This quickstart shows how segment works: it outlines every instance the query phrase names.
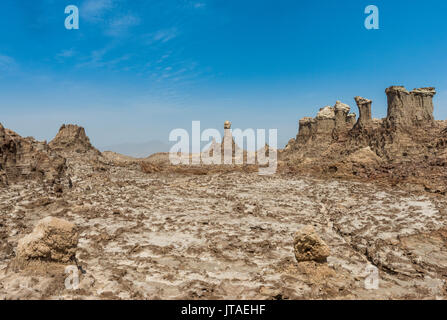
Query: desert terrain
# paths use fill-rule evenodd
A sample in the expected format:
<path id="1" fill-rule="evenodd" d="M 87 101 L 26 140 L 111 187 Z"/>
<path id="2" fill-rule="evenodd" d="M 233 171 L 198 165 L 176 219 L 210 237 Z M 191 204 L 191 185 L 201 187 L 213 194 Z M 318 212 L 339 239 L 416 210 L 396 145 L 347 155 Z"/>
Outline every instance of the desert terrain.
<path id="1" fill-rule="evenodd" d="M 99 152 L 90 142 L 84 128 L 74 125 L 63 125 L 50 144 L 26 138 L 0 125 L 0 299 L 445 299 L 447 295 L 447 203 L 446 199 L 447 123 L 433 119 L 434 88 L 416 89 L 410 92 L 402 87 L 389 87 L 386 92 L 388 99 L 388 116 L 383 119 L 372 119 L 370 100 L 356 97 L 360 116 L 351 113 L 348 105 L 338 102 L 332 107 L 322 108 L 316 118 L 304 118 L 299 123 L 299 133 L 284 149 L 278 150 L 278 171 L 275 175 L 261 176 L 253 166 L 172 166 L 164 153 L 139 160 L 110 152 Z M 66 268 L 73 264 L 79 271 L 79 284 L 75 289 L 66 287 Z M 367 288 L 371 267 L 378 271 L 378 287 Z"/>

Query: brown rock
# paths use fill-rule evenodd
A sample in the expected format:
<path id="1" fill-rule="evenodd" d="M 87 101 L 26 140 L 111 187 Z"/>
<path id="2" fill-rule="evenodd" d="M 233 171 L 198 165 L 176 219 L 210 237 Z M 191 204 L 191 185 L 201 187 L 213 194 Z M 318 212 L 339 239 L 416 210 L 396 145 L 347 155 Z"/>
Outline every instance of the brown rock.
<path id="1" fill-rule="evenodd" d="M 337 101 L 334 107 L 335 113 L 335 126 L 337 130 L 343 130 L 347 129 L 348 119 L 348 115 L 350 111 L 350 107 L 346 104 L 342 103 L 339 101 Z"/>
<path id="2" fill-rule="evenodd" d="M 372 101 L 368 99 L 366 99 L 358 96 L 354 98 L 358 107 L 359 111 L 359 118 L 357 122 L 356 127 L 364 127 L 368 126 L 371 122 L 372 118 L 371 111 L 371 107 Z"/>
<path id="3" fill-rule="evenodd" d="M 330 254 L 330 249 L 325 243 L 315 232 L 314 228 L 311 226 L 307 226 L 295 233 L 294 238 L 294 251 L 297 262 L 308 261 L 325 262 L 327 258 Z"/>
<path id="4" fill-rule="evenodd" d="M 52 149 L 58 151 L 68 152 L 73 151 L 77 153 L 82 153 L 91 152 L 98 155 L 101 153 L 92 146 L 88 137 L 85 132 L 84 128 L 79 126 L 70 124 L 66 126 L 64 123 L 61 127 L 57 135 L 49 144 Z"/>
<path id="5" fill-rule="evenodd" d="M 78 234 L 74 224 L 64 220 L 52 217 L 46 217 L 38 222 L 32 233 L 19 240 L 17 250 L 17 258 L 24 261 L 29 260 L 40 260 L 42 261 L 67 263 L 74 258 L 78 241 Z"/>
<path id="6" fill-rule="evenodd" d="M 347 160 L 351 162 L 366 165 L 371 165 L 376 164 L 381 162 L 381 158 L 373 151 L 372 151 L 370 147 L 366 147 L 361 149 L 360 149 L 348 156 Z"/>
<path id="7" fill-rule="evenodd" d="M 388 100 L 388 111 L 386 121 L 389 127 L 399 129 L 404 128 L 408 128 L 416 126 L 432 126 L 434 121 L 433 112 L 434 108 L 433 103 L 433 97 L 436 93 L 435 88 L 430 87 L 426 88 L 415 89 L 409 93 L 403 86 L 393 86 L 386 89 L 386 92 Z"/>
<path id="8" fill-rule="evenodd" d="M 0 123 L 0 185 L 5 184 L 12 183 L 19 180 L 30 179 L 36 179 L 45 180 L 52 183 L 57 180 L 61 179 L 65 175 L 66 166 L 65 159 L 53 153 L 46 142 L 40 142 L 30 137 L 24 138 L 12 131 L 4 128 Z"/>

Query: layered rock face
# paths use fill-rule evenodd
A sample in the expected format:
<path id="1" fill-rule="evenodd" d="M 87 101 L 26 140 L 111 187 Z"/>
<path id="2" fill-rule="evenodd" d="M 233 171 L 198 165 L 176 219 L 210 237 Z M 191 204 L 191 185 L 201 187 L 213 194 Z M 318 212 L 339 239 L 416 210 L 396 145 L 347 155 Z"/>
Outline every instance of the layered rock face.
<path id="1" fill-rule="evenodd" d="M 447 165 L 447 123 L 443 121 L 435 121 L 433 115 L 433 96 L 437 93 L 433 87 L 415 89 L 409 92 L 402 86 L 392 86 L 386 89 L 388 100 L 388 106 L 387 117 L 383 119 L 372 119 L 372 101 L 362 97 L 354 97 L 359 110 L 359 118 L 355 122 L 355 115 L 351 115 L 347 106 L 337 102 L 334 108 L 328 107 L 321 109 L 316 118 L 305 118 L 300 121 L 299 133 L 295 139 L 291 140 L 282 154 L 282 160 L 300 166 L 314 168 L 318 171 L 337 173 L 342 175 L 351 174 L 372 177 L 381 176 L 399 180 L 418 180 L 431 181 L 431 186 L 436 179 L 436 184 L 446 185 L 445 191 L 447 194 L 447 174 L 443 168 Z"/>
<path id="2" fill-rule="evenodd" d="M 66 125 L 64 123 L 61 127 L 57 135 L 49 144 L 52 149 L 56 151 L 69 152 L 84 153 L 89 152 L 94 153 L 99 155 L 101 153 L 92 146 L 88 137 L 85 132 L 84 128 L 79 126 L 70 124 Z"/>
<path id="3" fill-rule="evenodd" d="M 371 108 L 372 101 L 368 99 L 366 99 L 358 96 L 354 98 L 358 107 L 359 111 L 359 118 L 356 124 L 356 127 L 366 127 L 370 125 L 372 121 Z"/>
<path id="4" fill-rule="evenodd" d="M 24 138 L 12 131 L 4 128 L 0 123 L 0 185 L 5 185 L 19 180 L 28 179 L 37 179 L 44 180 L 50 183 L 55 183 L 63 177 L 66 167 L 64 158 L 59 156 L 54 153 L 46 142 L 39 142 L 32 138 Z"/>
<path id="5" fill-rule="evenodd" d="M 433 113 L 434 108 L 432 99 L 436 93 L 435 88 L 430 87 L 426 88 L 415 89 L 409 93 L 404 87 L 398 86 L 392 86 L 386 90 L 388 101 L 388 112 L 386 120 L 387 124 L 390 128 L 401 129 L 416 127 L 424 127 L 433 125 L 434 121 Z"/>
<path id="6" fill-rule="evenodd" d="M 318 148 L 321 152 L 325 150 L 327 146 L 335 140 L 337 140 L 351 129 L 355 123 L 356 115 L 350 112 L 350 108 L 347 104 L 337 101 L 334 107 L 328 106 L 320 109 L 315 118 L 308 117 L 302 118 L 299 122 L 299 131 L 295 139 L 291 139 L 285 149 L 287 153 L 294 150 L 308 150 L 310 153 L 315 154 L 313 149 Z"/>

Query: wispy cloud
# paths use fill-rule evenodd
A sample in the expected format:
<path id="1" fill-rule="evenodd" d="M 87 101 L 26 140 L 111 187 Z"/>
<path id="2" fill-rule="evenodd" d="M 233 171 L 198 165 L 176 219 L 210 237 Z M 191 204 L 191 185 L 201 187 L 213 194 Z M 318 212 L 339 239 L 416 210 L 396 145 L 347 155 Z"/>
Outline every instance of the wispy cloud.
<path id="1" fill-rule="evenodd" d="M 158 42 L 165 43 L 177 37 L 179 33 L 177 29 L 178 28 L 173 27 L 172 28 L 164 29 L 159 30 L 153 33 L 149 34 L 145 36 L 148 44 L 152 44 Z"/>
<path id="2" fill-rule="evenodd" d="M 203 8 L 207 5 L 206 4 L 202 2 L 198 2 L 193 4 L 194 8 Z"/>
<path id="3" fill-rule="evenodd" d="M 107 29 L 106 34 L 114 36 L 118 36 L 124 34 L 128 31 L 129 28 L 139 25 L 141 23 L 141 19 L 138 17 L 132 14 L 129 14 L 115 18 L 110 21 L 108 31 Z"/>
<path id="4" fill-rule="evenodd" d="M 17 66 L 15 59 L 11 57 L 4 55 L 0 54 L 0 69 L 3 70 L 8 70 L 13 68 Z"/>
<path id="5" fill-rule="evenodd" d="M 77 68 L 113 68 L 123 62 L 130 60 L 131 56 L 130 54 L 127 54 L 109 59 L 106 56 L 112 48 L 110 47 L 106 47 L 102 49 L 92 51 L 90 55 L 87 60 L 76 65 Z"/>
<path id="6" fill-rule="evenodd" d="M 82 5 L 80 9 L 80 14 L 82 18 L 88 20 L 86 21 L 95 22 L 102 21 L 106 12 L 113 8 L 115 5 L 113 0 L 85 0 Z"/>
<path id="7" fill-rule="evenodd" d="M 58 53 L 56 57 L 59 58 L 70 58 L 74 56 L 75 56 L 76 52 L 74 49 L 65 49 L 67 50 L 63 50 L 59 53 Z"/>

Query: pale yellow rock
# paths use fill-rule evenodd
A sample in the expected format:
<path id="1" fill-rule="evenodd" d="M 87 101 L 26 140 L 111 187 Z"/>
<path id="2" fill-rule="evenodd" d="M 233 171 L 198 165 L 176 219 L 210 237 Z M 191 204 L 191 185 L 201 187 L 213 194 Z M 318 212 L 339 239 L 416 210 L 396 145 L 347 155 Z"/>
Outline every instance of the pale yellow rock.
<path id="1" fill-rule="evenodd" d="M 75 256 L 78 239 L 78 234 L 74 224 L 65 220 L 52 217 L 46 217 L 38 222 L 32 233 L 19 240 L 17 250 L 17 258 L 23 260 L 29 260 L 36 259 L 46 261 L 50 261 L 66 263 L 70 261 Z"/>

